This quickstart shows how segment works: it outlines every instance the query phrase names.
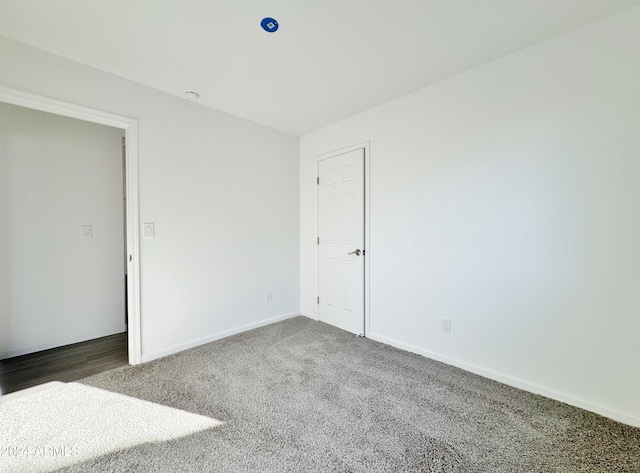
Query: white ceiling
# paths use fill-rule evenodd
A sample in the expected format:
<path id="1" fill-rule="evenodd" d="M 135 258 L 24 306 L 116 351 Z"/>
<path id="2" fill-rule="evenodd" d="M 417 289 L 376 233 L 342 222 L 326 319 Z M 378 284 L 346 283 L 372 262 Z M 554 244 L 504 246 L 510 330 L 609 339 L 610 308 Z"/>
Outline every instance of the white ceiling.
<path id="1" fill-rule="evenodd" d="M 552 37 L 637 4 L 638 0 L 213 0 L 0 0 L 0 35 L 176 95 L 182 95 L 185 88 L 199 91 L 202 104 L 297 135 L 303 134 L 527 46 Z M 279 31 L 270 35 L 259 28 L 262 17 L 274 16 L 280 23 Z"/>

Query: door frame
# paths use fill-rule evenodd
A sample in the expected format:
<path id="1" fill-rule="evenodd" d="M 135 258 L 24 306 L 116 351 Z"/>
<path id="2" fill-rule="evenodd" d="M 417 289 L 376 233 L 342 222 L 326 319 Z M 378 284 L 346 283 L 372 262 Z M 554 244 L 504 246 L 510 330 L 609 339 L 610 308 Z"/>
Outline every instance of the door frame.
<path id="1" fill-rule="evenodd" d="M 370 141 L 366 141 L 324 153 L 315 156 L 315 168 L 316 176 L 318 176 L 318 167 L 320 161 L 338 156 L 353 151 L 360 149 L 364 149 L 364 246 L 365 254 L 363 255 L 364 259 L 363 309 L 364 313 L 364 336 L 368 338 L 370 333 L 370 256 L 371 252 L 370 237 L 370 174 L 371 164 L 370 153 L 371 145 Z M 319 246 L 317 243 L 315 260 L 316 268 L 315 273 L 316 301 L 317 301 L 320 291 L 320 255 Z M 316 236 L 319 235 L 320 222 L 319 201 L 319 188 L 316 184 Z M 315 319 L 319 321 L 319 306 L 316 302 L 315 306 Z"/>
<path id="2" fill-rule="evenodd" d="M 125 183 L 127 195 L 126 238 L 128 280 L 127 285 L 128 292 L 127 303 L 129 317 L 128 322 L 128 350 L 129 364 L 134 365 L 141 363 L 141 326 L 140 293 L 139 222 L 138 146 L 138 121 L 134 119 L 22 91 L 0 86 L 0 102 L 94 123 L 122 129 L 125 133 L 126 170 Z"/>

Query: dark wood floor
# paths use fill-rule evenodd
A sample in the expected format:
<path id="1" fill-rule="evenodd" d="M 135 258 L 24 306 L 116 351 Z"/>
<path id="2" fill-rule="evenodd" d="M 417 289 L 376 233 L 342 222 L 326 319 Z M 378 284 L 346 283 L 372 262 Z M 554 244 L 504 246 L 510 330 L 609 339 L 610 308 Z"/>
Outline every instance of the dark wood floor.
<path id="1" fill-rule="evenodd" d="M 104 371 L 128 364 L 127 333 L 122 333 L 30 354 L 17 357 L 0 360 L 0 395 L 6 394 L 48 382 L 53 381 L 71 382 Z"/>

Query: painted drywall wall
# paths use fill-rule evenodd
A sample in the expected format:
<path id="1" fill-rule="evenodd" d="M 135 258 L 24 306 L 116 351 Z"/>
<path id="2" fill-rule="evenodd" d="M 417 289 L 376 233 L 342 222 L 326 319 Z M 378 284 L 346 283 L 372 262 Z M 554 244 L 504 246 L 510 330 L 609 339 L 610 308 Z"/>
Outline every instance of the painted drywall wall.
<path id="1" fill-rule="evenodd" d="M 14 356 L 122 332 L 125 328 L 124 272 L 121 264 L 124 252 L 122 190 L 123 186 L 121 142 L 122 131 L 117 129 L 0 103 L 0 114 L 4 123 L 4 205 L 6 209 L 5 225 L 8 237 L 5 250 L 9 256 L 4 273 L 8 278 L 8 306 L 0 317 L 0 322 L 5 339 L 0 351 L 3 357 Z M 91 226 L 91 237 L 82 237 L 82 225 Z"/>
<path id="2" fill-rule="evenodd" d="M 6 117 L 0 113 L 0 325 L 0 347 L 7 346 L 9 333 L 1 328 L 4 324 L 6 315 L 9 309 L 9 287 L 8 266 L 9 262 L 8 255 L 8 212 L 7 208 L 8 202 L 8 184 L 6 174 L 5 156 L 6 130 Z"/>
<path id="3" fill-rule="evenodd" d="M 640 185 L 640 8 L 635 8 L 493 62 L 301 137 L 301 311 L 314 317 L 316 308 L 316 155 L 370 140 L 370 293 L 368 298 L 371 337 L 640 426 L 640 316 Z M 441 317 L 451 318 L 452 333 L 440 332 Z"/>
<path id="4" fill-rule="evenodd" d="M 17 89 L 137 119 L 139 124 L 139 176 L 140 220 L 155 223 L 155 239 L 141 239 L 141 324 L 143 361 L 199 344 L 230 333 L 299 314 L 299 195 L 298 138 L 194 103 L 5 39 L 0 39 L 0 85 Z M 272 302 L 264 303 L 266 291 L 272 291 Z M 197 84 L 185 83 L 185 88 L 197 88 Z"/>

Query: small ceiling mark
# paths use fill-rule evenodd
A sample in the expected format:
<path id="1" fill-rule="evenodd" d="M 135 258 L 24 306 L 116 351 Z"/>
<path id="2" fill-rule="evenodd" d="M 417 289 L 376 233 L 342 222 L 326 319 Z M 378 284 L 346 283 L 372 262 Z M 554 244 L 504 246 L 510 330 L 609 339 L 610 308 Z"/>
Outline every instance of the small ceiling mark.
<path id="1" fill-rule="evenodd" d="M 186 90 L 185 89 L 184 94 L 188 100 L 196 101 L 199 99 L 200 95 L 198 92 L 191 90 Z"/>
<path id="2" fill-rule="evenodd" d="M 261 22 L 261 25 L 264 30 L 269 33 L 273 33 L 278 30 L 279 26 L 278 21 L 273 18 L 269 17 L 265 17 Z"/>

